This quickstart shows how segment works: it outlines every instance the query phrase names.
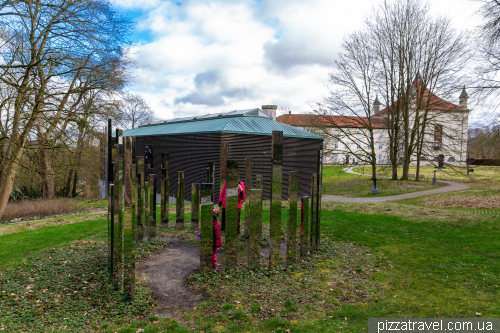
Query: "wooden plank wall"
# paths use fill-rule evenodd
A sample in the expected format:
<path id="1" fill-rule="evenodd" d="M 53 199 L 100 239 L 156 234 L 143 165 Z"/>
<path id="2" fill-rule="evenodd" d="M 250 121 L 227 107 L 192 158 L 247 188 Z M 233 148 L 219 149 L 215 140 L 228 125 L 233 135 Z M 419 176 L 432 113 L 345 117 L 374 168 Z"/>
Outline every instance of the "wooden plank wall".
<path id="1" fill-rule="evenodd" d="M 254 180 L 251 188 L 255 188 L 255 175 L 263 175 L 264 186 L 263 191 L 263 200 L 270 200 L 271 164 L 271 136 L 257 135 L 219 133 L 168 135 L 160 136 L 136 137 L 136 152 L 137 156 L 143 156 L 144 146 L 150 144 L 154 147 L 153 172 L 160 175 L 161 155 L 162 151 L 170 153 L 169 179 L 170 183 L 170 196 L 174 195 L 177 185 L 177 171 L 185 171 L 185 198 L 191 198 L 191 183 L 204 183 L 206 179 L 206 162 L 211 161 L 215 162 L 214 202 L 217 204 L 220 191 L 219 181 L 220 159 L 220 142 L 229 142 L 229 159 L 238 161 L 240 166 L 239 175 L 244 182 L 245 176 L 245 160 L 247 156 L 253 158 Z M 288 176 L 288 171 L 298 171 L 298 197 L 310 195 L 311 185 L 311 175 L 317 172 L 317 150 L 322 146 L 322 140 L 284 137 L 283 172 L 283 186 L 282 199 L 287 200 Z"/>

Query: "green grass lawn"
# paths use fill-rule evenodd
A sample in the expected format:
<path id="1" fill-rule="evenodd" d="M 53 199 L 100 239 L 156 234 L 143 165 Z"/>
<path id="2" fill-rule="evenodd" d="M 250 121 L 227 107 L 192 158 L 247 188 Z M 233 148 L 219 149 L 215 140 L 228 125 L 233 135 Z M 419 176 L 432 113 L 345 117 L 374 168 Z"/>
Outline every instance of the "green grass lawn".
<path id="1" fill-rule="evenodd" d="M 82 266 L 73 267 L 71 272 L 86 274 L 101 272 L 89 282 L 95 283 L 97 293 L 103 294 L 103 273 L 105 269 L 102 245 L 83 245 L 81 254 L 95 259 L 86 259 L 65 252 L 74 240 L 103 241 L 106 237 L 106 219 L 89 220 L 58 226 L 51 226 L 0 236 L 0 265 L 4 270 L 0 275 L 0 279 L 9 277 L 9 284 L 0 289 L 0 299 L 13 307 L 4 307 L 0 322 L 19 325 L 24 310 L 29 317 L 31 327 L 58 327 L 63 324 L 75 331 L 90 330 L 116 332 L 136 332 L 140 327 L 146 332 L 287 332 L 366 332 L 368 318 L 379 317 L 500 317 L 498 301 L 500 278 L 500 219 L 489 216 L 477 216 L 459 211 L 425 207 L 422 202 L 414 199 L 402 202 L 364 205 L 354 204 L 328 204 L 322 212 L 322 246 L 318 254 L 288 270 L 269 270 L 210 273 L 206 276 L 195 276 L 192 284 L 198 288 L 204 288 L 214 298 L 184 313 L 182 325 L 172 320 L 153 317 L 149 319 L 147 313 L 152 301 L 147 291 L 140 288 L 140 303 L 120 308 L 119 294 L 108 294 L 116 306 L 104 306 L 98 309 L 99 317 L 90 316 L 90 326 L 85 326 L 85 320 L 76 316 L 95 308 L 92 298 L 103 300 L 96 294 L 88 299 L 71 296 L 71 301 L 59 308 L 54 299 L 68 294 L 63 288 L 85 287 L 82 281 L 71 281 L 64 269 L 64 261 L 81 261 Z M 48 312 L 52 321 L 37 320 L 36 299 L 44 301 L 44 311 Z M 50 289 L 50 285 L 57 285 L 50 298 L 39 289 L 43 286 Z M 34 294 L 20 298 L 29 284 L 35 284 Z M 282 212 L 282 231 L 286 230 L 287 211 L 285 203 Z M 264 222 L 269 220 L 268 203 L 265 203 Z M 71 320 L 64 321 L 65 313 L 73 313 Z M 405 214 L 411 211 L 422 215 Z M 170 220 L 174 222 L 174 214 L 170 214 Z M 49 256 L 58 260 L 47 261 Z"/>
<path id="2" fill-rule="evenodd" d="M 492 182 L 500 182 L 500 167 L 490 166 L 472 166 L 474 172 L 470 173 L 468 177 L 466 174 L 466 166 L 447 166 L 446 169 L 437 169 L 433 166 L 420 166 L 420 174 L 422 174 L 429 178 L 429 179 L 433 177 L 433 172 L 436 171 L 436 178 L 439 180 L 466 181 L 485 182 L 483 181 Z M 389 177 L 392 175 L 392 170 L 390 166 L 379 166 L 377 169 L 377 175 Z M 355 172 L 364 173 L 371 176 L 371 168 L 369 165 L 364 167 L 358 167 L 353 169 Z M 416 174 L 416 166 L 411 166 L 408 174 Z M 402 173 L 402 169 L 401 165 L 398 169 L 398 177 L 400 177 Z"/>
<path id="3" fill-rule="evenodd" d="M 373 185 L 371 178 L 371 174 L 367 175 L 361 175 L 351 174 L 344 171 L 345 166 L 329 166 L 323 168 L 323 194 L 340 195 L 351 197 L 371 197 L 375 196 L 371 192 Z M 401 181 L 403 180 L 394 181 L 381 177 L 377 179 L 377 188 L 380 190 L 378 196 L 385 196 L 401 194 L 426 190 L 439 187 L 443 185 L 434 186 L 429 182 L 409 180 Z M 363 168 L 355 168 L 356 172 L 362 172 Z M 367 170 L 365 167 L 365 174 L 372 169 Z"/>

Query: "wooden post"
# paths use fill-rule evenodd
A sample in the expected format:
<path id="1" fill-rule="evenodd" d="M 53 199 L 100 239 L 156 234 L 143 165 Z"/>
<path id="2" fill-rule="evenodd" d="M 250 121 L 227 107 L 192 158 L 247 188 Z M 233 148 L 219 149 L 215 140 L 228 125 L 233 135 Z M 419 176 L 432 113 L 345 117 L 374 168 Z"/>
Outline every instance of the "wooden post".
<path id="1" fill-rule="evenodd" d="M 262 236 L 262 189 L 258 188 L 256 189 L 250 189 L 249 191 L 251 194 L 253 199 L 250 203 L 249 232 L 249 256 L 248 260 L 250 269 L 260 269 L 260 244 Z"/>
<path id="2" fill-rule="evenodd" d="M 225 248 L 225 261 L 227 270 L 236 268 L 237 264 L 238 240 L 238 180 L 239 164 L 237 160 L 227 160 L 226 189 L 226 225 Z"/>
<path id="3" fill-rule="evenodd" d="M 321 232 L 321 207 L 322 185 L 322 162 L 323 152 L 322 148 L 318 150 L 318 168 L 317 172 L 316 205 L 316 246 L 317 248 L 320 244 Z"/>
<path id="4" fill-rule="evenodd" d="M 316 219 L 317 216 L 316 211 L 317 206 L 316 202 L 317 198 L 317 175 L 315 174 L 311 176 L 311 198 L 310 209 L 311 213 L 310 213 L 311 235 L 310 243 L 311 245 L 311 253 L 315 251 L 316 249 L 317 226 Z"/>
<path id="5" fill-rule="evenodd" d="M 180 171 L 178 172 L 177 173 L 177 186 L 176 209 L 176 222 L 177 230 L 183 230 L 184 228 L 184 176 L 184 172 Z"/>
<path id="6" fill-rule="evenodd" d="M 304 257 L 308 256 L 309 252 L 310 231 L 309 218 L 310 217 L 309 212 L 309 198 L 310 197 L 306 196 L 301 198 L 301 218 L 302 232 L 300 242 L 300 257 Z"/>
<path id="7" fill-rule="evenodd" d="M 136 240 L 137 243 L 142 243 L 144 238 L 143 205 L 144 189 L 143 185 L 144 173 L 144 158 L 140 156 L 136 157 L 137 167 L 136 169 L 137 173 L 137 217 Z"/>
<path id="8" fill-rule="evenodd" d="M 213 188 L 213 183 L 202 183 L 200 187 L 201 207 L 201 219 L 200 223 L 201 227 L 200 258 L 200 272 L 205 273 L 210 271 L 212 267 L 213 234 L 213 214 L 212 210 L 213 204 L 212 198 Z"/>
<path id="9" fill-rule="evenodd" d="M 260 189 L 262 191 L 261 194 L 263 194 L 263 176 L 261 175 L 256 175 L 256 189 Z"/>
<path id="10" fill-rule="evenodd" d="M 168 228 L 169 218 L 169 153 L 162 153 L 161 156 L 161 228 Z"/>
<path id="11" fill-rule="evenodd" d="M 114 212 L 114 184 L 109 184 L 108 187 L 108 266 L 109 282 L 113 284 L 114 278 L 113 280 L 114 274 L 114 217 L 115 219 Z M 115 166 L 111 162 L 111 167 Z"/>
<path id="12" fill-rule="evenodd" d="M 269 264 L 270 269 L 280 263 L 281 228 L 281 209 L 282 187 L 282 169 L 283 147 L 283 131 L 272 131 L 272 144 L 271 185 L 270 221 L 270 241 Z"/>
<path id="13" fill-rule="evenodd" d="M 156 175 L 154 174 L 150 174 L 149 176 L 149 180 L 148 185 L 149 185 L 150 207 L 150 216 L 148 228 L 148 240 L 151 241 L 156 237 Z"/>
<path id="14" fill-rule="evenodd" d="M 253 162 L 252 158 L 246 158 L 245 179 L 245 190 L 246 194 L 245 205 L 245 219 L 244 234 L 247 240 L 249 236 L 250 220 L 250 203 L 251 193 L 250 189 L 252 188 L 252 182 Z M 247 241 L 247 253 L 248 251 L 249 244 Z"/>
<path id="15" fill-rule="evenodd" d="M 288 192 L 289 211 L 288 216 L 288 225 L 287 229 L 288 233 L 287 238 L 287 263 L 289 264 L 295 262 L 297 258 L 297 217 L 297 204 L 298 182 L 298 171 L 289 171 Z"/>

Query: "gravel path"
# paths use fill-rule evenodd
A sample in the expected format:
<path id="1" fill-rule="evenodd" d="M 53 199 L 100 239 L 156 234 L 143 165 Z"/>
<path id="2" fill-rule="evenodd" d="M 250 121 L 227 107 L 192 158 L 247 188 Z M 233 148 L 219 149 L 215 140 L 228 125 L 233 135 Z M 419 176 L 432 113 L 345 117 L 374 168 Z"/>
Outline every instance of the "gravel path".
<path id="1" fill-rule="evenodd" d="M 445 186 L 434 189 L 416 192 L 402 194 L 390 196 L 377 196 L 365 198 L 353 198 L 337 195 L 322 195 L 322 202 L 364 202 L 373 203 L 391 201 L 406 199 L 410 198 L 414 198 L 436 194 L 464 190 L 470 188 L 470 186 L 466 184 L 459 183 L 447 181 L 440 181 L 440 183 L 447 185 Z M 351 167 L 343 169 L 344 171 L 350 173 L 355 174 L 359 174 L 361 173 L 354 172 Z"/>

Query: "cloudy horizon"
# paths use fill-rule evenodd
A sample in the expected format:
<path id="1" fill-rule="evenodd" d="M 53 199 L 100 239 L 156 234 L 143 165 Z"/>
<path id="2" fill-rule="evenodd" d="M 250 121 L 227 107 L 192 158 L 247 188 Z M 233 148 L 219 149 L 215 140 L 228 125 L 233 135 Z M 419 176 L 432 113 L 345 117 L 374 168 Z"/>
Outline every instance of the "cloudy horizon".
<path id="1" fill-rule="evenodd" d="M 261 0 L 207 1 L 197 0 L 175 1 L 145 0 L 114 0 L 119 10 L 135 20 L 132 55 L 138 66 L 132 70 L 135 80 L 129 91 L 141 94 L 155 112 L 157 118 L 164 119 L 260 107 L 265 104 L 277 105 L 280 110 L 290 110 L 295 113 L 311 112 L 311 105 L 323 100 L 327 93 L 328 74 L 332 69 L 344 35 L 362 28 L 364 19 L 378 2 L 365 0 L 352 0 L 348 2 L 321 0 L 300 1 L 294 0 Z M 474 14 L 478 4 L 464 0 L 441 0 L 429 6 L 434 13 L 449 16 L 456 29 L 471 29 L 481 21 Z"/>

